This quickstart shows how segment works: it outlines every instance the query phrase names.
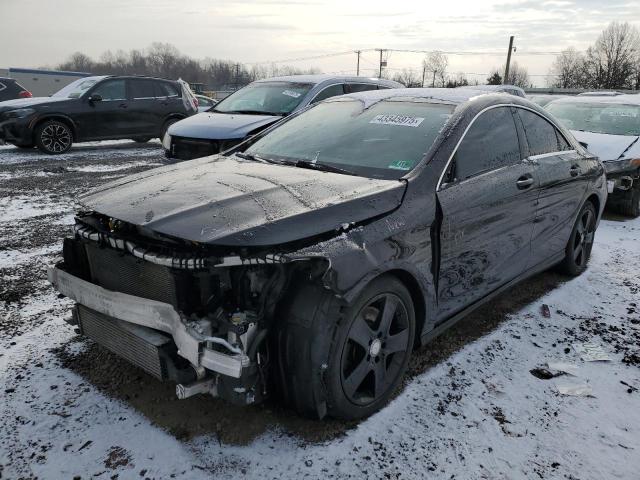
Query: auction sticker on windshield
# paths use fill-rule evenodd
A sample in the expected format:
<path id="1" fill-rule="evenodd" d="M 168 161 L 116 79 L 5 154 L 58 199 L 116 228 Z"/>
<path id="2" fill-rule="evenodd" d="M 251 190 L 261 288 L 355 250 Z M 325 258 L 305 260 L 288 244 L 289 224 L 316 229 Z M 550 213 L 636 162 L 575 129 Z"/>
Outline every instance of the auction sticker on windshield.
<path id="1" fill-rule="evenodd" d="M 295 98 L 299 98 L 301 95 L 301 93 L 289 90 L 285 90 L 281 93 L 284 95 L 286 95 Z"/>
<path id="2" fill-rule="evenodd" d="M 388 165 L 389 170 L 390 169 L 401 170 L 410 170 L 414 162 L 402 160 L 397 160 Z"/>
<path id="3" fill-rule="evenodd" d="M 376 115 L 369 123 L 373 124 L 388 125 L 392 125 L 413 127 L 417 127 L 424 121 L 424 117 L 416 117 L 401 115 Z"/>

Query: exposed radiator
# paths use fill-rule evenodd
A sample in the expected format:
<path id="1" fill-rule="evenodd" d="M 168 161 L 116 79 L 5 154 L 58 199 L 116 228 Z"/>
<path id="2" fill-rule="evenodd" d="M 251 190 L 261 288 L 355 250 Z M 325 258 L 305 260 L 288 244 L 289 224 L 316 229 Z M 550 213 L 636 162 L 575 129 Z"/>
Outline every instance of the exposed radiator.
<path id="1" fill-rule="evenodd" d="M 92 281 L 106 289 L 175 305 L 178 303 L 174 278 L 169 268 L 137 259 L 131 255 L 107 248 L 101 248 L 96 245 L 86 244 L 86 250 L 91 273 Z"/>
<path id="2" fill-rule="evenodd" d="M 78 304 L 78 321 L 81 332 L 99 344 L 160 380 L 168 379 L 167 363 L 161 349 L 170 343 L 170 338 L 154 330 L 118 320 L 82 306 Z"/>

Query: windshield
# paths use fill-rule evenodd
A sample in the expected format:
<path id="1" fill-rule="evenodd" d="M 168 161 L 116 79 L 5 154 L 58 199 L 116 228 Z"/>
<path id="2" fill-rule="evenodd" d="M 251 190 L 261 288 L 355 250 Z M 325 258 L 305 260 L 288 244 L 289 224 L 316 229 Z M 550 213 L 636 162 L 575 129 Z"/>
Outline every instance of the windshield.
<path id="1" fill-rule="evenodd" d="M 572 103 L 559 102 L 547 104 L 546 109 L 564 123 L 568 129 L 615 135 L 635 136 L 640 134 L 640 106 L 636 105 L 576 102 Z"/>
<path id="2" fill-rule="evenodd" d="M 312 84 L 287 82 L 256 82 L 237 91 L 217 104 L 213 111 L 224 113 L 240 113 L 274 115 L 285 115 L 294 110 L 313 86 Z"/>
<path id="3" fill-rule="evenodd" d="M 310 162 L 318 166 L 329 165 L 363 176 L 379 178 L 396 179 L 402 177 L 419 163 L 454 110 L 454 106 L 404 100 L 387 99 L 365 109 L 363 102 L 356 99 L 344 99 L 322 103 L 278 127 L 250 147 L 246 153 L 263 159 L 295 163 L 299 161 Z"/>
<path id="4" fill-rule="evenodd" d="M 65 98 L 78 98 L 82 95 L 97 82 L 101 80 L 106 77 L 100 76 L 96 77 L 87 77 L 79 79 L 71 83 L 52 95 L 52 97 Z"/>

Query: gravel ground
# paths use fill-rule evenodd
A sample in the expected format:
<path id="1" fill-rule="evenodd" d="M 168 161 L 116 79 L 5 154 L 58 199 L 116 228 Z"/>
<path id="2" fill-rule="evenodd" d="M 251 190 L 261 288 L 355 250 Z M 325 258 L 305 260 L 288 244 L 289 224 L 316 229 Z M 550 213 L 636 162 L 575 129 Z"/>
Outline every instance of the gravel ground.
<path id="1" fill-rule="evenodd" d="M 238 408 L 204 395 L 176 401 L 172 384 L 162 384 L 91 342 L 78 337 L 63 321 L 71 302 L 58 297 L 46 282 L 45 265 L 60 253 L 61 241 L 73 220 L 74 197 L 92 186 L 165 163 L 158 143 L 107 142 L 79 146 L 59 158 L 0 146 L 0 395 L 0 478 L 236 478 L 240 473 L 252 478 L 425 478 L 559 478 L 578 479 L 631 478 L 640 470 L 640 317 L 639 313 L 640 222 L 607 216 L 598 232 L 592 264 L 586 274 L 572 281 L 551 272 L 536 276 L 480 309 L 414 355 L 403 389 L 388 408 L 361 423 L 307 421 L 271 402 L 251 408 Z M 587 341 L 597 343 L 612 357 L 610 362 L 583 363 L 571 344 Z M 591 388 L 592 397 L 567 397 L 557 394 L 557 382 L 568 379 Z M 579 375 L 549 378 L 544 363 L 554 360 L 578 365 Z M 549 317 L 541 313 L 542 304 L 549 305 Z"/>

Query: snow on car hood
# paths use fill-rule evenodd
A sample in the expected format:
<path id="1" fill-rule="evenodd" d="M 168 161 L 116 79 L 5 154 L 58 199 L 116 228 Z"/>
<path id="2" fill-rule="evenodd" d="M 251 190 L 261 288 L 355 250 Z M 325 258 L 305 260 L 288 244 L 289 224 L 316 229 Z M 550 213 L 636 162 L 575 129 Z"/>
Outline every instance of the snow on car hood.
<path id="1" fill-rule="evenodd" d="M 0 111 L 4 111 L 17 109 L 22 108 L 26 108 L 49 103 L 57 103 L 66 101 L 73 100 L 68 98 L 48 97 L 35 97 L 31 98 L 17 99 L 0 102 Z"/>
<path id="2" fill-rule="evenodd" d="M 404 181 L 374 179 L 272 164 L 265 164 L 232 157 L 216 156 L 194 160 L 151 170 L 107 184 L 81 197 L 79 202 L 89 209 L 164 234 L 192 241 L 226 246 L 265 246 L 286 243 L 341 229 L 343 225 L 366 220 L 391 211 L 400 205 L 406 186 Z"/>
<path id="3" fill-rule="evenodd" d="M 274 123 L 282 118 L 281 116 L 261 115 L 230 114 L 211 112 L 204 112 L 192 116 L 182 120 L 174 124 L 169 128 L 168 133 L 172 136 L 217 140 L 221 140 L 243 138 L 247 136 L 251 131 Z"/>
<path id="4" fill-rule="evenodd" d="M 587 143 L 587 150 L 599 157 L 601 161 L 617 160 L 623 153 L 630 153 L 626 150 L 635 142 L 637 146 L 638 136 L 615 135 L 572 130 L 571 132 L 579 142 Z"/>

